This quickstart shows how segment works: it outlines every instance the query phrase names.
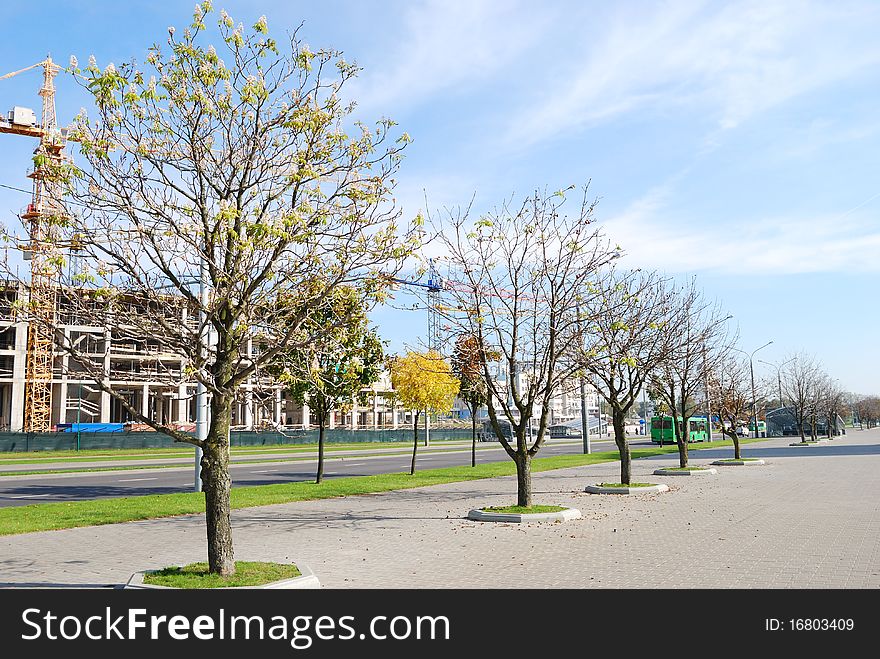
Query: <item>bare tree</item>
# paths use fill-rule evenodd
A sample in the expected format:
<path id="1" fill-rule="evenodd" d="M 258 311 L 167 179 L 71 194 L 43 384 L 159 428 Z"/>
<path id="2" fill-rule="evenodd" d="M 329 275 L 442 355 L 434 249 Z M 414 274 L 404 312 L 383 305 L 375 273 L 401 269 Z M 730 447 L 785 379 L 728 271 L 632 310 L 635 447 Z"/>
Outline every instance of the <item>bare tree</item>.
<path id="1" fill-rule="evenodd" d="M 825 398 L 824 413 L 826 420 L 826 437 L 832 438 L 841 434 L 842 430 L 837 420 L 843 417 L 847 409 L 847 393 L 837 382 L 831 381 Z"/>
<path id="2" fill-rule="evenodd" d="M 487 391 L 489 420 L 497 438 L 516 465 L 518 482 L 517 505 L 528 507 L 532 505 L 531 462 L 546 440 L 551 398 L 581 367 L 572 357 L 583 344 L 584 318 L 578 314 L 578 307 L 589 308 L 592 288 L 601 268 L 610 263 L 617 254 L 593 225 L 595 202 L 588 198 L 586 188 L 577 213 L 572 217 L 563 214 L 564 193 L 532 195 L 517 208 L 508 203 L 471 224 L 467 212 L 451 216 L 443 238 L 459 280 L 451 282 L 449 292 L 462 312 L 449 318 L 459 331 L 476 337 L 479 345 L 498 354 L 507 375 L 502 382 L 495 379 L 489 359 L 482 359 L 482 373 Z M 497 412 L 510 425 L 514 441 L 510 442 Z M 536 432 L 529 432 L 536 420 Z"/>
<path id="3" fill-rule="evenodd" d="M 860 429 L 869 429 L 877 425 L 880 420 L 880 397 L 874 396 L 859 396 L 853 404 L 854 411 L 858 416 Z"/>
<path id="4" fill-rule="evenodd" d="M 69 275 L 64 284 L 66 311 L 78 324 L 105 329 L 111 339 L 155 342 L 162 353 L 184 358 L 184 368 L 159 374 L 175 387 L 198 381 L 210 395 L 210 421 L 204 441 L 142 413 L 120 392 L 110 387 L 103 358 L 93 359 L 78 341 L 66 336 L 62 348 L 79 368 L 137 419 L 179 441 L 200 446 L 210 570 L 225 576 L 234 572 L 230 503 L 228 440 L 232 403 L 243 382 L 262 380 L 266 367 L 287 351 L 305 349 L 310 342 L 348 323 L 343 315 L 319 327 L 305 323 L 314 308 L 341 286 L 352 286 L 367 309 L 383 297 L 383 273 L 394 272 L 414 245 L 415 233 L 398 236 L 398 213 L 389 198 L 406 135 L 394 139 L 392 121 L 382 120 L 373 128 L 354 123 L 355 135 L 347 135 L 353 106 L 342 103 L 341 91 L 358 70 L 334 50 L 311 50 L 295 33 L 281 46 L 269 36 L 264 18 L 247 30 L 221 11 L 214 45 L 205 45 L 210 4 L 198 5 L 193 23 L 180 34 L 170 28 L 167 46 L 152 46 L 143 68 L 134 63 L 100 70 L 93 60 L 81 74 L 96 103 L 97 117 L 79 116 L 73 131 L 86 166 L 66 173 L 72 212 L 58 227 L 73 237 L 89 268 Z M 199 295 L 200 281 L 209 292 Z"/>
<path id="5" fill-rule="evenodd" d="M 752 393 L 750 381 L 749 362 L 730 354 L 717 362 L 709 377 L 709 386 L 712 398 L 718 411 L 721 422 L 722 433 L 732 440 L 734 447 L 734 459 L 741 459 L 740 445 L 738 431 L 740 420 L 749 414 L 751 407 Z"/>
<path id="6" fill-rule="evenodd" d="M 707 372 L 711 370 L 716 362 L 724 358 L 732 342 L 727 329 L 728 315 L 724 314 L 719 305 L 706 300 L 696 286 L 695 280 L 691 279 L 676 291 L 676 317 L 665 326 L 670 338 L 669 358 L 651 373 L 651 388 L 672 412 L 681 468 L 687 467 L 690 418 L 704 406 L 705 381 Z"/>
<path id="7" fill-rule="evenodd" d="M 796 427 L 802 442 L 806 442 L 804 428 L 808 419 L 814 398 L 817 379 L 821 369 L 815 358 L 805 353 L 797 353 L 789 357 L 789 362 L 782 372 L 782 382 L 783 394 L 792 410 Z"/>
<path id="8" fill-rule="evenodd" d="M 603 384 L 597 389 L 611 410 L 615 439 L 621 459 L 621 483 L 631 483 L 631 455 L 625 434 L 625 419 L 645 384 L 650 373 L 661 366 L 669 358 L 673 342 L 669 328 L 676 318 L 673 292 L 668 282 L 653 272 L 612 272 L 595 286 L 597 291 L 585 316 L 591 320 L 586 336 L 586 347 L 579 357 L 584 368 Z"/>

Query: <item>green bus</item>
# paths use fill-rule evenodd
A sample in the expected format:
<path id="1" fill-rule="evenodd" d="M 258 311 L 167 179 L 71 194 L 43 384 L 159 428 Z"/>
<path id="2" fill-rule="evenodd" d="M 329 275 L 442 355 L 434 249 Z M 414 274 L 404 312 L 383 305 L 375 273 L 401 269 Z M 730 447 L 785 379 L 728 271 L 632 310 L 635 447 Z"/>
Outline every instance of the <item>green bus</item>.
<path id="1" fill-rule="evenodd" d="M 663 417 L 655 416 L 651 418 L 651 441 L 662 445 L 668 443 L 676 444 L 675 425 L 681 423 L 681 416 L 674 418 L 665 414 Z M 708 441 L 707 421 L 705 417 L 691 417 L 689 420 L 689 443 L 694 442 Z"/>
<path id="2" fill-rule="evenodd" d="M 759 420 L 758 423 L 758 430 L 757 437 L 767 437 L 767 429 L 765 421 Z M 750 433 L 754 434 L 755 428 L 754 422 L 750 419 L 748 427 Z"/>

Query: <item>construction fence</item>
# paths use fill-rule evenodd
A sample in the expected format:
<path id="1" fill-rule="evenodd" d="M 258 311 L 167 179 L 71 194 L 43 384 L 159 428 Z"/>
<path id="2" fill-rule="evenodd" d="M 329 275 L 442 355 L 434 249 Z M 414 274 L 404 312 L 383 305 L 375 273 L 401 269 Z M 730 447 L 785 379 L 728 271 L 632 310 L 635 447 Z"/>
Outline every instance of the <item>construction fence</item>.
<path id="1" fill-rule="evenodd" d="M 27 433 L 0 432 L 0 452 L 19 452 L 102 449 L 187 448 L 185 444 L 173 441 L 169 436 L 158 432 L 140 431 L 128 432 L 77 432 Z M 298 431 L 231 431 L 230 439 L 232 447 L 317 444 L 318 440 L 318 430 Z M 412 428 L 372 430 L 325 429 L 325 441 L 329 444 L 376 442 L 411 442 L 413 438 Z M 471 429 L 436 428 L 430 430 L 430 440 L 471 439 Z M 419 440 L 424 440 L 424 428 L 419 428 Z"/>

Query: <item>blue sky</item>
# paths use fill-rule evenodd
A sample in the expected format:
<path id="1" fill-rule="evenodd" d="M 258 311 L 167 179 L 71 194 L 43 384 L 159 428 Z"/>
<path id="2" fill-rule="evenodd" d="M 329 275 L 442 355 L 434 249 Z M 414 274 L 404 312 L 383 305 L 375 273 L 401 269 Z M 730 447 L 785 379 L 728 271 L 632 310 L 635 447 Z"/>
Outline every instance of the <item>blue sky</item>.
<path id="1" fill-rule="evenodd" d="M 876 330 L 880 316 L 876 293 L 880 259 L 880 2 L 541 2 L 354 2 L 214 2 L 248 25 L 264 13 L 274 33 L 304 24 L 301 34 L 312 47 L 336 47 L 365 69 L 349 91 L 363 120 L 391 116 L 414 138 L 400 173 L 397 199 L 408 216 L 422 209 L 462 205 L 474 197 L 476 211 L 487 209 L 509 196 L 590 183 L 600 201 L 597 215 L 609 236 L 624 248 L 628 265 L 660 269 L 675 275 L 696 274 L 707 295 L 720 300 L 738 324 L 744 350 L 774 341 L 757 356 L 771 362 L 799 349 L 815 354 L 846 388 L 862 393 L 878 392 L 875 375 L 880 359 Z M 93 53 L 100 65 L 145 57 L 148 45 L 165 40 L 167 26 L 188 24 L 194 1 L 67 2 L 13 3 L 3 9 L 0 74 L 34 64 L 49 52 L 64 65 L 73 54 L 83 63 Z M 425 312 L 380 309 L 373 316 L 393 350 L 418 342 L 426 326 Z M 0 136 L 0 183 L 28 189 L 25 173 L 33 145 L 23 138 Z M 39 73 L 33 72 L 0 82 L 0 110 L 16 105 L 38 107 Z M 87 100 L 70 80 L 58 81 L 59 122 L 69 121 Z M 26 203 L 26 196 L 0 187 L 0 222 L 15 223 L 14 212 Z M 399 306 L 417 302 L 401 292 Z"/>

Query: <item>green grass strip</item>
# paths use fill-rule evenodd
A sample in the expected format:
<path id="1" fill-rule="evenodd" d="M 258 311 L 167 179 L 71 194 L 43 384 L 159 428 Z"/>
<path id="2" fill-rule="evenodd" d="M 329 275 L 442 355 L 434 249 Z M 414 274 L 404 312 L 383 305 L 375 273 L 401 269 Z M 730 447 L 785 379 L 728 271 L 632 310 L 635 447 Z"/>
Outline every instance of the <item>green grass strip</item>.
<path id="1" fill-rule="evenodd" d="M 97 472 L 163 469 L 172 469 L 187 470 L 191 469 L 190 463 L 184 464 L 175 463 L 170 464 L 78 467 L 51 469 L 41 469 L 18 471 L 4 471 L 0 464 L 0 477 L 10 477 L 37 475 L 72 474 Z M 268 457 L 264 459 L 254 459 L 234 461 L 230 465 L 234 467 L 293 462 L 317 461 L 317 451 L 309 455 L 294 457 Z M 342 462 L 346 457 L 353 460 L 370 457 L 378 457 L 382 458 L 407 456 L 411 455 L 411 450 L 404 452 L 387 452 L 379 453 L 367 452 L 349 455 L 342 457 Z M 458 452 L 470 452 L 468 447 L 434 447 L 426 448 L 422 447 L 418 454 L 419 456 Z M 477 447 L 476 452 L 500 447 L 493 445 L 491 446 Z M 327 462 L 340 460 L 331 455 L 326 455 Z"/>
<path id="2" fill-rule="evenodd" d="M 209 572 L 207 563 L 194 563 L 181 567 L 169 567 L 144 576 L 144 584 L 186 589 L 197 589 L 242 587 L 263 585 L 271 582 L 298 577 L 302 574 L 295 565 L 264 562 L 255 562 L 235 561 L 236 573 L 230 577 L 225 577 Z"/>
<path id="3" fill-rule="evenodd" d="M 0 535 L 7 535 L 99 525 L 200 513 L 205 511 L 204 494 L 195 492 L 38 504 L 0 508 Z M 320 484 L 300 482 L 233 488 L 231 492 L 231 505 L 234 509 L 383 492 L 513 475 L 517 472 L 511 459 L 500 462 L 477 465 L 424 470 L 412 476 L 407 473 L 400 473 L 327 479 Z M 617 450 L 588 454 L 565 455 L 533 459 L 532 472 L 538 472 L 615 461 L 619 459 Z M 631 449 L 633 459 L 677 452 L 677 446 Z M 730 446 L 730 441 L 706 443 L 697 450 Z"/>
<path id="4" fill-rule="evenodd" d="M 154 460 L 160 458 L 191 458 L 194 450 L 182 451 L 180 447 L 170 448 L 138 449 L 89 449 L 78 451 L 59 451 L 17 452 L 0 455 L 0 465 L 40 463 L 58 461 L 70 462 L 81 461 L 92 461 L 96 459 L 119 460 Z M 283 444 L 259 446 L 232 447 L 232 455 L 257 455 L 268 452 L 279 453 L 317 452 L 317 442 L 308 444 Z M 361 442 L 355 443 L 325 445 L 325 451 L 330 452 L 348 450 L 386 448 L 404 448 L 412 445 L 412 442 Z M 435 440 L 432 445 L 444 442 L 453 442 L 462 440 Z"/>

